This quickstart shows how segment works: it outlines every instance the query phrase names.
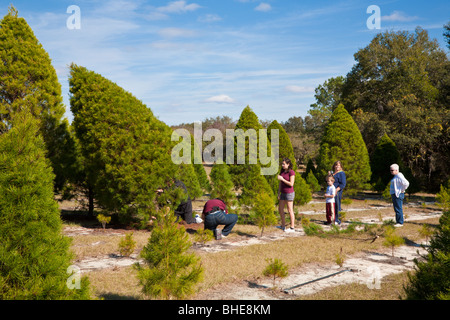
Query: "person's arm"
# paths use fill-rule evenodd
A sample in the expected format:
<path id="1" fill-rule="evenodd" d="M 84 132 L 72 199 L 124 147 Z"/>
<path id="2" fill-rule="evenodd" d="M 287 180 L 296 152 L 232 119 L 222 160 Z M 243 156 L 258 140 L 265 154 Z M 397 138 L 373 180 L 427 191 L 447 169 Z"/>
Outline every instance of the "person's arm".
<path id="1" fill-rule="evenodd" d="M 408 180 L 406 179 L 402 173 L 399 173 L 398 176 L 400 178 L 401 186 L 402 186 L 401 189 L 401 193 L 404 193 L 409 186 L 410 184 Z"/>
<path id="2" fill-rule="evenodd" d="M 282 182 L 289 186 L 289 187 L 293 187 L 295 182 L 295 175 L 291 175 L 290 177 L 290 181 L 288 181 L 281 176 L 280 174 L 278 178 L 281 182 Z"/>

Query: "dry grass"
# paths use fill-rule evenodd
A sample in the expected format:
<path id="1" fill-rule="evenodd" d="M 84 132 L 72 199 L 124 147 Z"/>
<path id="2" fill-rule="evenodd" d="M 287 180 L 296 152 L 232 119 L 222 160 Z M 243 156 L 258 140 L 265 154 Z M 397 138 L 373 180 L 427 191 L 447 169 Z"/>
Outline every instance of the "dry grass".
<path id="1" fill-rule="evenodd" d="M 382 238 L 370 244 L 368 234 L 342 234 L 325 237 L 291 237 L 263 244 L 240 247 L 229 251 L 217 253 L 199 252 L 205 272 L 204 281 L 197 286 L 200 292 L 224 283 L 231 283 L 235 281 L 254 280 L 261 277 L 263 269 L 267 266 L 266 258 L 279 258 L 293 270 L 306 263 L 334 263 L 336 254 L 343 248 L 344 253 L 348 256 L 369 250 L 378 250 L 382 248 Z M 105 269 L 86 273 L 90 280 L 94 296 L 107 299 L 144 299 L 133 267 L 125 267 L 113 269 Z M 353 284 L 327 289 L 315 295 L 302 297 L 302 299 L 359 299 L 397 299 L 406 278 L 405 274 L 383 278 L 382 290 L 370 290 L 364 285 Z M 128 231 L 122 230 L 103 233 L 99 230 L 91 234 L 75 236 L 72 243 L 72 248 L 78 260 L 90 257 L 107 255 L 118 252 L 118 243 Z M 376 222 L 380 216 L 384 219 L 393 218 L 392 207 L 379 210 L 369 208 L 368 203 L 355 202 L 348 207 L 366 208 L 370 210 L 352 211 L 348 213 L 347 219 L 360 219 L 373 218 Z M 425 220 L 406 222 L 403 228 L 397 229 L 397 233 L 407 240 L 407 244 L 421 241 L 419 230 L 424 223 L 438 225 L 438 218 Z M 231 240 L 241 237 L 253 237 L 260 235 L 260 229 L 252 225 L 237 225 L 230 236 Z M 299 211 L 311 211 L 316 210 L 317 214 L 307 216 L 313 221 L 324 221 L 325 217 L 324 208 L 321 204 L 310 204 L 303 207 Z M 136 254 L 147 244 L 151 232 L 143 231 L 134 231 L 134 238 L 137 243 Z M 280 230 L 272 228 L 263 233 L 267 235 Z M 424 211 L 431 209 L 427 207 L 416 209 Z M 194 207 L 201 207 L 200 202 Z M 385 205 L 385 203 L 378 201 L 379 204 Z M 296 223 L 299 228 L 301 223 Z"/>
<path id="2" fill-rule="evenodd" d="M 71 248 L 79 261 L 88 257 L 93 257 L 114 254 L 119 254 L 119 242 L 124 238 L 126 233 L 133 232 L 133 238 L 137 243 L 135 252 L 138 253 L 147 243 L 151 233 L 144 231 L 129 231 L 110 235 L 106 229 L 103 235 L 101 230 L 97 230 L 99 231 L 92 235 L 82 235 L 73 237 Z"/>
<path id="3" fill-rule="evenodd" d="M 398 300 L 405 297 L 403 286 L 407 284 L 408 280 L 408 272 L 402 272 L 404 273 L 395 274 L 384 277 L 381 283 L 381 289 L 369 289 L 366 284 L 360 284 L 356 283 L 327 288 L 317 293 L 309 295 L 305 295 L 300 298 L 300 300 Z"/>

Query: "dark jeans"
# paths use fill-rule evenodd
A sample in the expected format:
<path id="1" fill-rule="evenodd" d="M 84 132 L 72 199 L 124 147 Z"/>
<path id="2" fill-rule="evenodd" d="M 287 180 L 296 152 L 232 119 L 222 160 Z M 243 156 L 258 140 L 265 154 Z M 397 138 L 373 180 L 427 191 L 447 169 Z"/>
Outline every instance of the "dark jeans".
<path id="1" fill-rule="evenodd" d="M 343 191 L 344 190 L 340 190 L 340 191 L 336 193 L 335 200 L 335 222 L 339 224 L 341 223 L 340 216 L 339 212 L 341 211 L 341 202 Z"/>
<path id="2" fill-rule="evenodd" d="M 403 224 L 404 223 L 403 212 L 402 206 L 404 198 L 404 193 L 401 193 L 399 197 L 398 198 L 395 194 L 391 194 L 392 199 L 395 213 L 396 217 L 396 223 L 401 224 Z"/>
<path id="3" fill-rule="evenodd" d="M 222 211 L 218 211 L 215 213 L 210 214 L 205 217 L 205 223 L 204 221 L 205 228 L 213 231 L 220 225 L 225 225 L 225 226 L 222 231 L 222 235 L 227 236 L 232 230 L 238 219 L 238 216 L 235 214 L 226 214 L 226 213 Z"/>

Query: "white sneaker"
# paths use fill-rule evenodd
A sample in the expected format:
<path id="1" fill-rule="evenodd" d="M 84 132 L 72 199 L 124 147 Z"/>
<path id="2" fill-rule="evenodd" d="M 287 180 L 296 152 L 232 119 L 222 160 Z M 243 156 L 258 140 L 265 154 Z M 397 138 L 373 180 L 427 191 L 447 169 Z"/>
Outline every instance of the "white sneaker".
<path id="1" fill-rule="evenodd" d="M 286 228 L 284 231 L 284 232 L 289 233 L 295 232 L 295 229 L 293 228 Z"/>
<path id="2" fill-rule="evenodd" d="M 398 223 L 393 226 L 397 228 L 399 227 L 403 227 L 403 224 L 400 224 Z"/>
<path id="3" fill-rule="evenodd" d="M 195 222 L 198 224 L 202 223 L 203 221 L 198 214 L 195 216 Z"/>

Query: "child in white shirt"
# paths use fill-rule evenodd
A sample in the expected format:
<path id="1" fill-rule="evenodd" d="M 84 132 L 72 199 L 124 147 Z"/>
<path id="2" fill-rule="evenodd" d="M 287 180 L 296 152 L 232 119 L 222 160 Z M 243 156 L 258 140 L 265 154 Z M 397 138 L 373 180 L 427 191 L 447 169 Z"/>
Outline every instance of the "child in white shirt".
<path id="1" fill-rule="evenodd" d="M 336 189 L 334 185 L 335 178 L 331 175 L 330 174 L 326 179 L 328 185 L 324 196 L 326 199 L 326 217 L 327 223 L 325 224 L 334 224 L 335 222 L 335 212 L 334 207 L 336 193 Z"/>

